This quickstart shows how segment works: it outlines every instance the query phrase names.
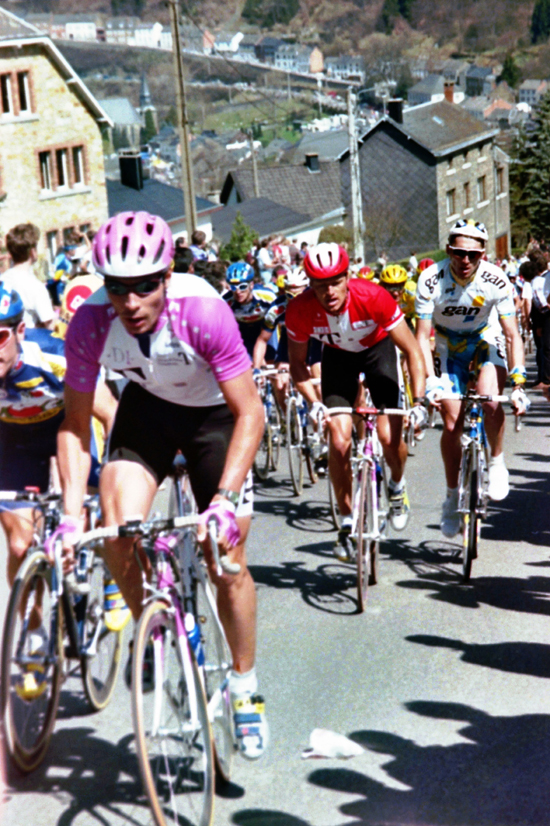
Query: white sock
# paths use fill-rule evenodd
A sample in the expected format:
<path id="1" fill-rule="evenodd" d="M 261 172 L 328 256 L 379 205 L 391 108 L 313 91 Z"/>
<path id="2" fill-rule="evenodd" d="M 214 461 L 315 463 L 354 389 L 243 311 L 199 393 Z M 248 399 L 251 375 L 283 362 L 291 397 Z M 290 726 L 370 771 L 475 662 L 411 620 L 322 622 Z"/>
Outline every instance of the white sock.
<path id="1" fill-rule="evenodd" d="M 343 528 L 347 528 L 347 527 L 351 528 L 353 523 L 353 519 L 352 515 L 350 515 L 342 517 L 341 526 Z"/>
<path id="2" fill-rule="evenodd" d="M 234 696 L 250 695 L 257 692 L 258 683 L 255 666 L 249 671 L 242 674 L 232 670 L 229 679 L 229 684 L 230 694 Z"/>
<path id="3" fill-rule="evenodd" d="M 392 493 L 401 493 L 405 486 L 405 480 L 403 476 L 400 481 L 396 482 L 392 479 L 390 479 L 389 484 L 389 488 Z"/>
<path id="4" fill-rule="evenodd" d="M 458 496 L 458 487 L 453 488 L 447 487 L 447 498 L 457 498 Z"/>
<path id="5" fill-rule="evenodd" d="M 504 461 L 504 455 L 505 454 L 501 453 L 500 454 L 495 457 L 496 456 L 491 456 L 489 464 L 491 465 L 489 466 L 496 466 L 500 465 L 504 466 L 505 462 Z"/>

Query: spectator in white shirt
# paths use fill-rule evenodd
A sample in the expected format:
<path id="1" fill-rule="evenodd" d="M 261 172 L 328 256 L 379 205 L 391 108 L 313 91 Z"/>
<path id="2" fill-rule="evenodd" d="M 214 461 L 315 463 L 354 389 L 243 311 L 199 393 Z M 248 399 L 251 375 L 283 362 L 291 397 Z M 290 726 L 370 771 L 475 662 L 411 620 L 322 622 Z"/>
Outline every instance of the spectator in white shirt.
<path id="1" fill-rule="evenodd" d="M 39 228 L 30 223 L 16 225 L 6 235 L 6 245 L 14 265 L 0 276 L 6 290 L 15 290 L 20 295 L 25 311 L 23 320 L 28 328 L 41 327 L 53 329 L 55 314 L 46 286 L 38 280 L 33 271 L 33 266 L 37 259 L 37 246 L 40 235 Z"/>

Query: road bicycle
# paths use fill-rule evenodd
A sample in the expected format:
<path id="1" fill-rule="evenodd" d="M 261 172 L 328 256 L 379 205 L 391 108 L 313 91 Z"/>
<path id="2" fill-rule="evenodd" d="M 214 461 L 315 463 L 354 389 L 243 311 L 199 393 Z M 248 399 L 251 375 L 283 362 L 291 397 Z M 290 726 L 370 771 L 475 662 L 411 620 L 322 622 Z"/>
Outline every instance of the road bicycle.
<path id="1" fill-rule="evenodd" d="M 20 567 L 10 594 L 5 620 L 2 647 L 0 700 L 3 731 L 9 755 L 20 770 L 26 773 L 36 768 L 45 756 L 53 731 L 62 683 L 75 667 L 68 664 L 73 660 L 81 671 L 86 696 L 94 711 L 104 708 L 111 699 L 120 665 L 122 633 L 109 631 L 104 623 L 104 582 L 105 572 L 103 560 L 86 544 L 81 544 L 76 563 L 76 574 L 64 574 L 62 566 L 62 541 L 55 542 L 52 550 L 45 540 L 53 534 L 61 518 L 60 495 L 27 490 L 23 492 L 0 492 L 0 499 L 26 501 L 34 511 L 34 541 Z M 33 632 L 31 626 L 37 619 L 37 612 L 41 617 L 41 626 L 48 638 L 39 651 L 32 650 Z M 86 501 L 89 524 L 95 525 L 99 508 L 97 496 Z M 25 680 L 30 676 L 34 677 L 35 690 L 30 694 L 24 691 Z"/>
<path id="2" fill-rule="evenodd" d="M 132 537 L 142 573 L 144 593 L 143 611 L 136 628 L 133 647 L 131 702 L 137 754 L 143 784 L 156 826 L 211 826 L 213 815 L 215 769 L 222 780 L 228 780 L 236 747 L 229 693 L 229 677 L 232 665 L 231 656 L 196 538 L 197 514 L 143 522 L 136 520 L 117 527 L 100 528 L 82 537 L 88 545 L 107 538 Z M 213 531 L 209 525 L 212 548 L 218 570 L 237 574 L 240 566 L 219 555 Z M 142 553 L 148 558 L 153 573 L 146 571 Z"/>
<path id="3" fill-rule="evenodd" d="M 297 496 L 302 493 L 304 480 L 304 464 L 306 465 L 311 484 L 317 483 L 318 475 L 316 468 L 316 460 L 320 458 L 324 447 L 321 436 L 322 426 L 315 431 L 309 417 L 309 409 L 307 403 L 291 381 L 287 400 L 286 419 L 287 446 L 290 475 L 294 492 Z"/>
<path id="4" fill-rule="evenodd" d="M 459 398 L 464 404 L 464 425 L 461 439 L 462 449 L 458 489 L 458 512 L 463 516 L 463 545 L 462 550 L 463 582 L 469 581 L 473 562 L 477 557 L 481 522 L 487 516 L 488 489 L 489 447 L 484 422 L 483 403 L 499 403 L 511 401 L 506 395 L 480 395 L 470 390 Z M 454 396 L 451 400 L 458 400 L 459 396 Z"/>
<path id="5" fill-rule="evenodd" d="M 280 372 L 274 368 L 269 368 L 260 371 L 255 378 L 264 408 L 265 423 L 264 432 L 253 465 L 254 472 L 260 480 L 265 481 L 268 477 L 270 472 L 278 470 L 282 440 L 281 415 L 276 401 L 271 383 L 268 379 Z"/>
<path id="6" fill-rule="evenodd" d="M 369 586 L 378 582 L 379 552 L 380 540 L 384 538 L 389 514 L 389 502 L 386 467 L 382 449 L 376 430 L 376 418 L 380 415 L 407 415 L 404 409 L 378 409 L 374 407 L 336 407 L 329 410 L 329 415 L 352 414 L 361 418 L 365 424 L 365 438 L 363 446 L 352 457 L 352 525 L 351 534 L 352 544 L 356 544 L 355 561 L 357 572 L 357 592 L 359 612 L 365 611 Z"/>

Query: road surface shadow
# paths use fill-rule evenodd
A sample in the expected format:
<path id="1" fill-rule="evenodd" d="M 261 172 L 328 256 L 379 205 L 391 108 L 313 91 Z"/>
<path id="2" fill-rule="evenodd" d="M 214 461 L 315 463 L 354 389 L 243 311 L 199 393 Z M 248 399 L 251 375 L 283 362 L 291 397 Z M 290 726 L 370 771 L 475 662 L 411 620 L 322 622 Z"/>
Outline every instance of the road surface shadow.
<path id="1" fill-rule="evenodd" d="M 255 809 L 246 809 L 232 815 L 231 822 L 240 826 L 310 826 L 310 824 L 302 819 L 287 813 L 273 810 Z"/>
<path id="2" fill-rule="evenodd" d="M 550 678 L 550 645 L 540 643 L 524 642 L 513 642 L 482 644 L 466 643 L 460 640 L 430 635 L 418 634 L 405 637 L 407 641 L 430 647 L 447 648 L 461 653 L 460 659 L 464 662 L 503 671 L 508 673 L 521 674 L 543 678 Z"/>
<path id="3" fill-rule="evenodd" d="M 547 780 L 547 768 L 550 758 L 550 717 L 546 715 L 526 715 L 514 717 L 494 717 L 468 706 L 458 704 L 417 701 L 406 705 L 412 713 L 431 718 L 464 721 L 465 725 L 458 733 L 467 741 L 447 746 L 423 746 L 394 734 L 381 731 L 357 731 L 349 736 L 368 750 L 388 756 L 382 770 L 360 772 L 362 757 L 355 758 L 355 770 L 344 768 L 322 768 L 311 773 L 308 778 L 312 784 L 341 793 L 361 795 L 361 799 L 340 806 L 341 814 L 353 819 L 349 823 L 364 826 L 496 826 L 547 826 L 550 803 L 550 785 Z"/>
<path id="4" fill-rule="evenodd" d="M 305 501 L 297 499 L 281 499 L 266 501 L 254 500 L 254 512 L 284 518 L 288 526 L 309 533 L 334 531 L 334 527 L 330 516 L 328 503 L 323 501 L 309 500 Z"/>
<path id="5" fill-rule="evenodd" d="M 295 589 L 299 591 L 306 604 L 324 612 L 332 614 L 357 614 L 358 606 L 355 598 L 356 578 L 355 568 L 338 563 L 329 553 L 332 562 L 319 565 L 314 571 L 303 567 L 305 562 L 283 562 L 279 565 L 248 565 L 255 584 L 277 589 Z M 352 595 L 345 592 L 354 588 Z"/>

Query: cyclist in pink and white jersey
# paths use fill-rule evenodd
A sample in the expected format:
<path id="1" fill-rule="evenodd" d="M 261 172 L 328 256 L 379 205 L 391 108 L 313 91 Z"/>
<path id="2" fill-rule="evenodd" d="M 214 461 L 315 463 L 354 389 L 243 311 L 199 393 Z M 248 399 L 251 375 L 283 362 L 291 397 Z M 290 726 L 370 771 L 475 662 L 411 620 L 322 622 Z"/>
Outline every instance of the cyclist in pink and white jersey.
<path id="1" fill-rule="evenodd" d="M 254 760 L 264 752 L 268 735 L 262 698 L 258 695 L 255 667 L 255 587 L 246 565 L 245 542 L 252 513 L 251 467 L 264 427 L 263 409 L 252 376 L 251 364 L 230 308 L 210 285 L 194 275 L 171 273 L 174 249 L 170 229 L 162 218 L 143 212 L 117 214 L 99 229 L 93 243 L 93 261 L 96 271 L 104 275 L 105 284 L 76 311 L 66 338 L 67 371 L 65 420 L 59 435 L 59 459 L 64 499 L 67 543 L 75 540 L 89 462 L 89 421 L 96 378 L 101 366 L 115 370 L 129 380 L 121 396 L 109 444 L 109 459 L 100 476 L 101 505 L 104 525 L 120 525 L 137 514 L 146 518 L 159 485 L 169 473 L 178 449 L 185 455 L 191 483 L 202 516 L 200 532 L 213 581 L 217 585 L 219 611 L 233 656 L 234 669 L 230 678 L 237 741 L 244 756 Z M 128 538 L 105 543 L 105 559 L 136 619 L 140 616 L 143 598 L 141 573 Z M 217 575 L 206 539 L 206 522 L 213 516 L 218 521 L 220 551 L 242 566 L 239 575 Z"/>
<path id="2" fill-rule="evenodd" d="M 422 405 L 425 387 L 425 366 L 421 352 L 396 302 L 385 289 L 367 280 L 350 278 L 348 253 L 336 244 L 324 243 L 310 249 L 304 260 L 304 268 L 310 280 L 310 288 L 288 304 L 286 318 L 291 372 L 298 389 L 312 406 L 312 415 L 318 411 L 315 391 L 310 381 L 306 363 L 308 340 L 312 337 L 324 343 L 322 362 L 322 397 L 330 415 L 330 407 L 353 406 L 358 392 L 360 374 L 365 373 L 365 382 L 377 407 L 402 408 L 402 383 L 397 347 L 405 354 L 410 373 L 415 405 L 411 413 L 418 425 L 425 423 L 426 411 Z M 352 421 L 350 415 L 337 415 L 330 418 L 331 447 L 329 465 L 339 507 L 343 520 L 334 552 L 339 559 L 346 560 L 352 557 L 351 540 L 351 449 Z M 402 437 L 402 416 L 379 416 L 378 433 L 390 471 L 390 518 L 395 529 L 402 530 L 406 525 L 410 508 L 404 477 L 407 450 Z"/>

